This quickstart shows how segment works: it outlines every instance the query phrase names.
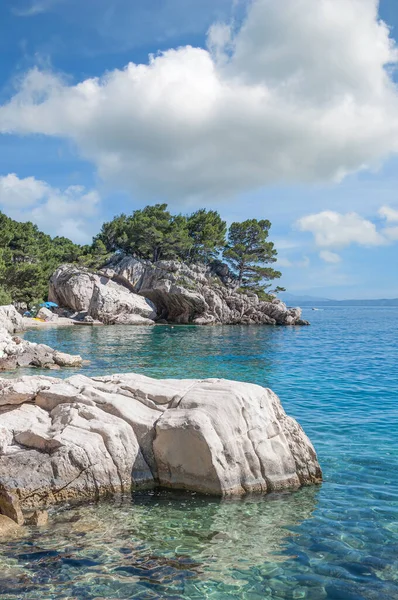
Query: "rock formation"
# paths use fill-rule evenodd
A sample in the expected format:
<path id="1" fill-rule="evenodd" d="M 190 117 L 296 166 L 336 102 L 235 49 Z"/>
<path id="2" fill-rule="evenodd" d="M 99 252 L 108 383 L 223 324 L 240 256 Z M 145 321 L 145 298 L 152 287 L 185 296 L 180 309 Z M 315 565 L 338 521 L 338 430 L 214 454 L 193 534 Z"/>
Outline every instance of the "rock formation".
<path id="1" fill-rule="evenodd" d="M 81 366 L 83 359 L 79 356 L 73 356 L 65 353 L 59 352 L 46 345 L 33 343 L 13 334 L 23 330 L 24 326 L 23 319 L 13 306 L 0 306 L 0 371 L 9 371 L 21 367 L 27 367 L 32 366 L 44 368 L 75 367 Z M 1 432 L 0 434 L 0 448 L 1 446 Z"/>
<path id="2" fill-rule="evenodd" d="M 24 377 L 12 380 L 0 379 L 0 487 L 11 497 L 16 497 L 24 510 L 72 499 L 88 500 L 145 486 L 158 486 L 189 490 L 221 496 L 241 495 L 254 492 L 265 493 L 319 483 L 322 477 L 314 448 L 302 429 L 295 420 L 286 415 L 278 398 L 272 391 L 256 385 L 216 379 L 202 380 L 156 380 L 134 374 L 92 378 L 77 375 L 64 380 L 48 377 Z"/>
<path id="3" fill-rule="evenodd" d="M 50 282 L 49 298 L 64 307 L 79 311 L 87 311 L 89 315 L 106 323 L 148 323 L 155 320 L 183 324 L 191 323 L 200 325 L 225 324 L 308 325 L 301 317 L 301 308 L 287 308 L 285 304 L 276 298 L 271 302 L 260 301 L 256 294 L 243 294 L 238 292 L 226 266 L 218 263 L 211 266 L 189 265 L 176 261 L 160 261 L 156 263 L 138 260 L 131 257 L 117 255 L 97 274 L 92 274 L 86 269 L 69 265 L 62 265 L 53 275 Z"/>
<path id="4" fill-rule="evenodd" d="M 156 317 L 156 311 L 154 306 L 150 301 L 139 295 L 131 292 L 125 287 L 113 282 L 110 278 L 92 273 L 86 269 L 70 265 L 63 265 L 51 276 L 49 291 L 49 299 L 60 306 L 76 312 L 84 312 L 89 316 L 106 324 L 153 324 Z"/>

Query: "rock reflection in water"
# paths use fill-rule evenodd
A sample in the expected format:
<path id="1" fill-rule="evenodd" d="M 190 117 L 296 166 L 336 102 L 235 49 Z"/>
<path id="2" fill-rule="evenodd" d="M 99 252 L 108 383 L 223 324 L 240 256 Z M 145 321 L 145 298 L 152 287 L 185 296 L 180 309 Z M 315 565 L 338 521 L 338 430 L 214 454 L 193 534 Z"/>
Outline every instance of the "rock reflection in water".
<path id="1" fill-rule="evenodd" d="M 4 544 L 0 553 L 0 597 L 25 599 L 46 598 L 182 598 L 205 598 L 213 590 L 211 597 L 226 598 L 251 585 L 254 571 L 258 582 L 258 568 L 269 574 L 284 561 L 284 549 L 291 530 L 312 516 L 316 506 L 318 488 L 307 488 L 292 494 L 221 501 L 191 494 L 156 492 L 137 494 L 132 499 L 74 507 L 53 513 L 49 527 L 33 530 L 21 541 Z"/>

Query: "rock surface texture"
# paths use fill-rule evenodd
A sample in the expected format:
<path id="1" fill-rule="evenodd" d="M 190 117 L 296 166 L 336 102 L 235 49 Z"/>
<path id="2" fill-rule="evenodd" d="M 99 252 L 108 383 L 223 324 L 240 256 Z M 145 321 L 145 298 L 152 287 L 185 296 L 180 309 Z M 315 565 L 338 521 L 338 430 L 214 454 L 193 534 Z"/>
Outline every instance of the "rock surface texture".
<path id="1" fill-rule="evenodd" d="M 94 319 L 107 324 L 153 324 L 157 315 L 154 305 L 147 299 L 129 290 L 105 276 L 92 273 L 86 269 L 70 265 L 63 265 L 51 276 L 49 291 L 49 299 L 61 306 L 76 312 L 83 312 Z"/>
<path id="2" fill-rule="evenodd" d="M 123 257 L 118 255 L 97 274 L 92 274 L 82 268 L 64 264 L 51 277 L 49 298 L 63 307 L 78 311 L 87 311 L 89 315 L 106 323 L 121 323 L 146 324 L 152 321 L 165 321 L 173 323 L 206 325 L 227 324 L 308 325 L 301 317 L 301 308 L 287 308 L 285 304 L 276 298 L 273 302 L 260 301 L 256 294 L 242 294 L 237 292 L 226 266 L 221 264 L 211 266 L 189 265 L 176 261 L 160 261 L 156 263 L 138 260 L 128 256 Z"/>
<path id="3" fill-rule="evenodd" d="M 89 500 L 111 493 L 128 492 L 135 488 L 158 485 L 168 488 L 184 489 L 221 496 L 241 495 L 254 492 L 264 493 L 295 488 L 321 482 L 322 475 L 313 446 L 298 423 L 286 415 L 278 398 L 272 391 L 255 385 L 217 379 L 205 380 L 156 380 L 134 374 L 92 378 L 76 375 L 65 380 L 47 377 L 24 377 L 12 380 L 0 379 L 0 488 L 18 500 L 24 510 L 72 499 Z"/>
<path id="4" fill-rule="evenodd" d="M 21 367 L 27 367 L 32 366 L 50 368 L 56 369 L 60 367 L 77 367 L 82 365 L 82 357 L 58 352 L 47 345 L 29 342 L 14 334 L 23 330 L 24 326 L 24 320 L 13 306 L 0 306 L 0 371 L 9 371 Z M 1 448 L 1 427 L 0 429 L 0 450 Z"/>

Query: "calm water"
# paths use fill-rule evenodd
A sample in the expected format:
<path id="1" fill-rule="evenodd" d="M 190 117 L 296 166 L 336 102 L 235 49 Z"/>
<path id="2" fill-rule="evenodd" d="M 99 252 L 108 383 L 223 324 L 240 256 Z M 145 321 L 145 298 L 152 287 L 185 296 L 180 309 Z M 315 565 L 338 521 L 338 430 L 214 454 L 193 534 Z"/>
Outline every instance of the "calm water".
<path id="1" fill-rule="evenodd" d="M 398 308 L 338 308 L 304 313 L 312 322 L 311 328 L 224 327 L 88 328 L 29 332 L 25 337 L 71 352 L 78 352 L 93 362 L 82 370 L 86 375 L 133 371 L 157 377 L 197 377 L 218 376 L 254 382 L 273 388 L 280 396 L 287 411 L 298 419 L 316 446 L 326 480 L 321 487 L 302 490 L 297 493 L 224 502 L 192 495 L 157 493 L 136 494 L 131 499 L 54 511 L 47 528 L 29 531 L 25 537 L 0 546 L 0 599 L 160 599 L 274 599 L 398 600 L 398 406 L 397 402 L 398 356 Z"/>

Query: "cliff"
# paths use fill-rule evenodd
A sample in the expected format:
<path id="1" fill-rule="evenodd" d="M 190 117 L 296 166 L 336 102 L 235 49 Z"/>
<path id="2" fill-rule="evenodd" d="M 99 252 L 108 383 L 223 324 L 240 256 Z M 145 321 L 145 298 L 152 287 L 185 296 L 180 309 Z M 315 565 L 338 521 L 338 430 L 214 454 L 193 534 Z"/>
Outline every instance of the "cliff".
<path id="1" fill-rule="evenodd" d="M 110 324 L 121 323 L 143 323 L 166 322 L 180 324 L 212 325 L 223 324 L 308 325 L 301 317 L 301 308 L 289 308 L 281 301 L 275 298 L 272 302 L 260 301 L 256 294 L 243 294 L 237 290 L 226 266 L 218 263 L 212 266 L 188 265 L 178 261 L 161 261 L 153 263 L 128 256 L 116 255 L 107 265 L 96 273 L 71 265 L 61 265 L 50 279 L 49 299 L 66 308 L 76 311 L 82 311 L 94 318 Z"/>

